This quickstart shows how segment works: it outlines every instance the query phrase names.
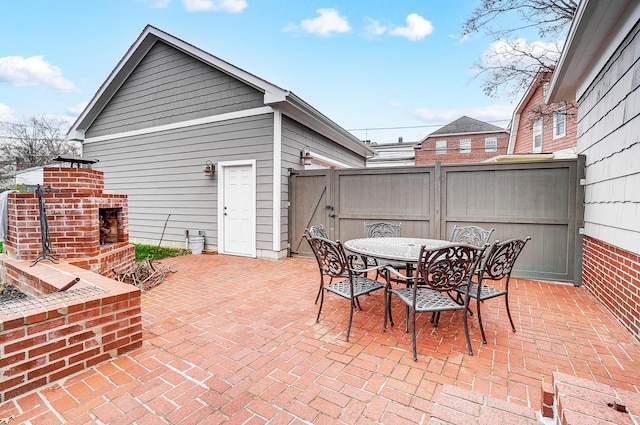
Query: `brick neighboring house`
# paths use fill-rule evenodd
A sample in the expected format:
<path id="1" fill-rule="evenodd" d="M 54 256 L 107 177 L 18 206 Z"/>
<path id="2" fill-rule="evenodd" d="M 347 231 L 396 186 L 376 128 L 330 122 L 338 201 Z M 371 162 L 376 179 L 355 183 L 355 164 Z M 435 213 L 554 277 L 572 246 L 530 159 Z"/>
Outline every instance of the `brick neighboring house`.
<path id="1" fill-rule="evenodd" d="M 465 116 L 458 119 L 433 132 L 423 139 L 420 145 L 416 147 L 415 158 L 415 165 L 425 165 L 432 164 L 438 161 L 445 163 L 454 163 L 481 162 L 506 153 L 509 139 L 509 132 L 503 128 Z"/>
<path id="2" fill-rule="evenodd" d="M 507 154 L 553 154 L 557 157 L 569 155 L 575 155 L 577 140 L 577 119 L 578 109 L 575 101 L 564 101 L 547 104 L 543 101 L 553 74 L 553 70 L 539 72 L 515 110 L 513 114 Z"/>

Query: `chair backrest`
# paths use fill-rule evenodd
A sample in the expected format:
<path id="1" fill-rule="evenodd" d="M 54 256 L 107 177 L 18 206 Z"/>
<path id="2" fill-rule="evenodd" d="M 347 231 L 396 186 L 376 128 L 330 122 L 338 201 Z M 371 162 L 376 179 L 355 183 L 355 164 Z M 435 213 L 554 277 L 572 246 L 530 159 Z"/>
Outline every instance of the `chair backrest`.
<path id="1" fill-rule="evenodd" d="M 503 242 L 495 241 L 488 250 L 485 256 L 479 272 L 481 276 L 481 279 L 500 280 L 507 276 L 509 278 L 516 260 L 522 251 L 525 245 L 531 239 L 528 235 L 525 239 L 513 239 Z"/>
<path id="2" fill-rule="evenodd" d="M 427 249 L 423 245 L 421 249 L 416 270 L 416 278 L 420 285 L 426 285 L 430 289 L 442 292 L 451 291 L 468 286 L 470 281 L 487 246 L 479 247 L 468 244 L 451 244 L 439 248 Z M 416 289 L 419 285 L 413 285 Z"/>
<path id="3" fill-rule="evenodd" d="M 364 223 L 364 231 L 365 237 L 401 237 L 401 223 L 397 224 L 388 223 L 384 222 L 369 223 L 371 224 Z"/>
<path id="4" fill-rule="evenodd" d="M 326 239 L 330 239 L 326 230 L 323 224 L 318 224 L 320 225 L 312 226 L 305 230 L 310 236 L 311 237 L 320 237 Z"/>
<path id="5" fill-rule="evenodd" d="M 494 230 L 495 229 L 486 230 L 477 226 L 469 226 L 459 227 L 455 225 L 454 226 L 451 238 L 451 242 L 468 244 L 480 247 L 488 243 L 490 237 Z"/>
<path id="6" fill-rule="evenodd" d="M 343 278 L 352 276 L 345 250 L 340 241 L 332 241 L 328 239 L 320 237 L 310 237 L 306 234 L 303 235 L 309 243 L 318 263 L 321 274 L 334 278 Z"/>

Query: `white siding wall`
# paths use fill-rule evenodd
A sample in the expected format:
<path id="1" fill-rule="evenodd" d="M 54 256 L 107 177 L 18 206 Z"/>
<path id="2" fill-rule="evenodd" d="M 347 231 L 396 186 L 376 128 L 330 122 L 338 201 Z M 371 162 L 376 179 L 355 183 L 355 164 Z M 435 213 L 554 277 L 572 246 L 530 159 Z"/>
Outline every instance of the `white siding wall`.
<path id="1" fill-rule="evenodd" d="M 640 160 L 640 73 L 640 25 L 636 24 L 632 31 L 579 100 L 578 152 L 586 155 L 585 222 L 585 231 L 587 235 L 640 255 Z"/>

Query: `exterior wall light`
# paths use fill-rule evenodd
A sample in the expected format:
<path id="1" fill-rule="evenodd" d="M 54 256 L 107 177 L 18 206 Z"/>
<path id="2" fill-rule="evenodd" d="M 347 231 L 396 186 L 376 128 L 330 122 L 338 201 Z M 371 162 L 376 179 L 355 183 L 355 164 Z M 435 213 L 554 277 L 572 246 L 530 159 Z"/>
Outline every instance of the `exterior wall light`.
<path id="1" fill-rule="evenodd" d="M 207 176 L 212 176 L 215 172 L 215 165 L 210 161 L 206 161 L 205 169 L 203 170 L 206 177 Z"/>
<path id="2" fill-rule="evenodd" d="M 307 166 L 312 164 L 313 158 L 308 147 L 305 147 L 301 150 L 300 155 L 301 161 L 303 165 Z"/>

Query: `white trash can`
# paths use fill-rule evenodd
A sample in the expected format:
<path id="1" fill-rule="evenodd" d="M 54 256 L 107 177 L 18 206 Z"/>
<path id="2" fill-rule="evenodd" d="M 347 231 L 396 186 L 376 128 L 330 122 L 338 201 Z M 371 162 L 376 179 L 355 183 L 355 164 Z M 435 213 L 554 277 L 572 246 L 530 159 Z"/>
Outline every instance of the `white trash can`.
<path id="1" fill-rule="evenodd" d="M 191 247 L 192 254 L 202 254 L 204 247 L 205 237 L 203 236 L 191 236 L 189 239 Z"/>

